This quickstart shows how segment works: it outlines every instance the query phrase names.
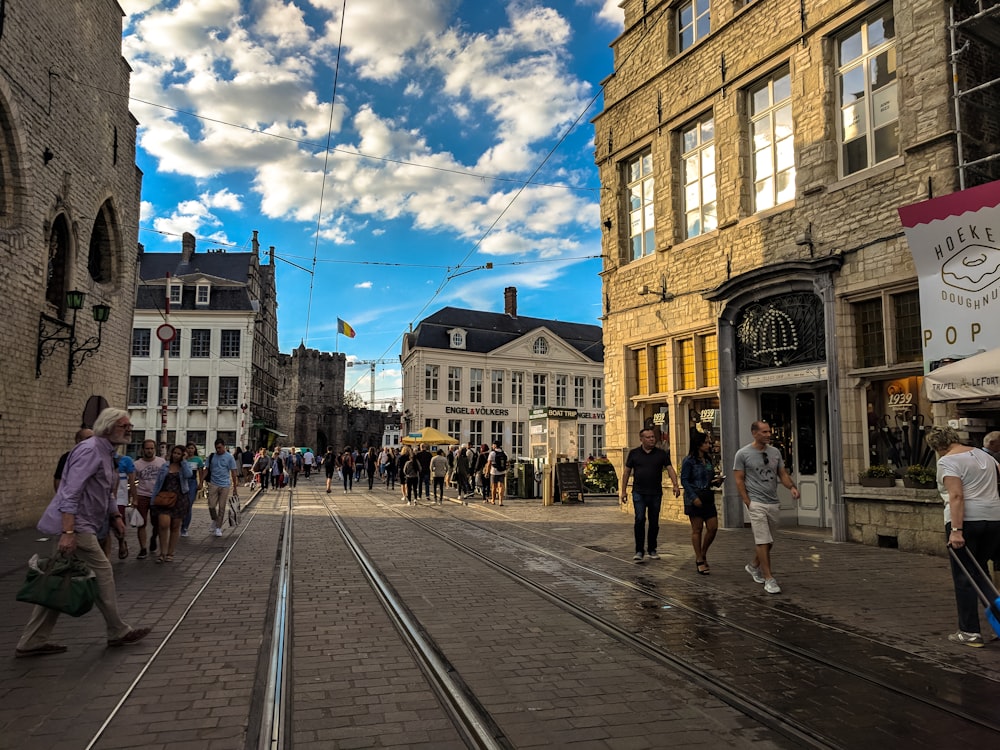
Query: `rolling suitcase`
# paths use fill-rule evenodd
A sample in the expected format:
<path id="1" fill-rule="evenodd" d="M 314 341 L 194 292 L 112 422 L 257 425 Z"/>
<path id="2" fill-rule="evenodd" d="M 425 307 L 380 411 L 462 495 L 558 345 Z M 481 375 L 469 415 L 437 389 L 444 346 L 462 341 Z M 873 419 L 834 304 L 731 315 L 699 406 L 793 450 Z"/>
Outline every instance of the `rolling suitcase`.
<path id="1" fill-rule="evenodd" d="M 985 616 L 996 635 L 1000 638 L 1000 593 L 974 556 L 970 554 L 959 556 L 954 548 L 949 545 L 948 549 L 952 557 L 969 580 L 985 608 Z M 992 598 L 979 586 L 969 569 L 963 561 L 962 557 L 972 561 L 973 565 L 986 585 L 991 591 Z"/>

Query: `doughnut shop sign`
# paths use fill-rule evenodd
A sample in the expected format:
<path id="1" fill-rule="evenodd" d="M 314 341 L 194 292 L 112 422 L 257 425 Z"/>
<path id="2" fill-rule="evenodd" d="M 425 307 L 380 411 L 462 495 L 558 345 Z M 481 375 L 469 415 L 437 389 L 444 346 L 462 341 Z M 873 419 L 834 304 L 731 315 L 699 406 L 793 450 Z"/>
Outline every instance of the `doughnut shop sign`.
<path id="1" fill-rule="evenodd" d="M 898 211 L 919 277 L 920 311 L 925 369 L 938 360 L 963 358 L 984 350 L 1000 347 L 1000 180 L 900 208 Z"/>

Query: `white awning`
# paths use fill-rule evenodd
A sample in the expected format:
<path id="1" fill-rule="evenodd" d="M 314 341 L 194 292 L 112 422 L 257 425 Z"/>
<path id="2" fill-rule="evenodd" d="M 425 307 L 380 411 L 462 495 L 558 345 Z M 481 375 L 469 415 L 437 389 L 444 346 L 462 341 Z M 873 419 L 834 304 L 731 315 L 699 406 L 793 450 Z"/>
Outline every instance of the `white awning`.
<path id="1" fill-rule="evenodd" d="M 927 374 L 924 378 L 925 392 L 931 401 L 951 401 L 967 399 L 986 399 L 1000 397 L 1000 348 L 977 354 L 939 368 Z"/>

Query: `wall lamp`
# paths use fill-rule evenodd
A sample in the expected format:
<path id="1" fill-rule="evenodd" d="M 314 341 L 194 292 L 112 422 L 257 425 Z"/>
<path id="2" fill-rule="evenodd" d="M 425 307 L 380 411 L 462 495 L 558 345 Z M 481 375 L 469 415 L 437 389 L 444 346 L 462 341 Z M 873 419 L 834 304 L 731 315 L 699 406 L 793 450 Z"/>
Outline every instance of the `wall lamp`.
<path id="1" fill-rule="evenodd" d="M 104 323 L 108 321 L 111 308 L 104 304 L 96 304 L 92 306 L 93 319 L 98 323 L 97 336 L 92 336 L 81 342 L 76 338 L 77 313 L 83 306 L 86 293 L 73 289 L 66 294 L 66 306 L 73 311 L 72 321 L 68 323 L 45 314 L 40 314 L 36 360 L 36 379 L 40 378 L 42 362 L 53 354 L 61 344 L 67 344 L 69 351 L 67 370 L 67 384 L 71 386 L 74 370 L 99 349 L 102 341 L 102 328 Z"/>
<path id="2" fill-rule="evenodd" d="M 661 284 L 656 287 L 651 287 L 647 284 L 643 284 L 638 291 L 639 296 L 655 295 L 659 296 L 661 302 L 667 302 L 673 299 L 675 295 L 667 291 L 665 280 L 661 278 Z"/>

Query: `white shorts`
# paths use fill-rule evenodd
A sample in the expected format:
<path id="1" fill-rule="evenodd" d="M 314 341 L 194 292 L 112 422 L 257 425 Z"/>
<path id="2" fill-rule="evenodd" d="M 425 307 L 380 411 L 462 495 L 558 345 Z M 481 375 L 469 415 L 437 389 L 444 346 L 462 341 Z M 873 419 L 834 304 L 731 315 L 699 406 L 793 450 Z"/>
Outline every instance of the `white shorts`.
<path id="1" fill-rule="evenodd" d="M 755 544 L 760 545 L 773 543 L 773 533 L 779 527 L 780 511 L 780 503 L 763 503 L 751 500 L 748 511 Z"/>

